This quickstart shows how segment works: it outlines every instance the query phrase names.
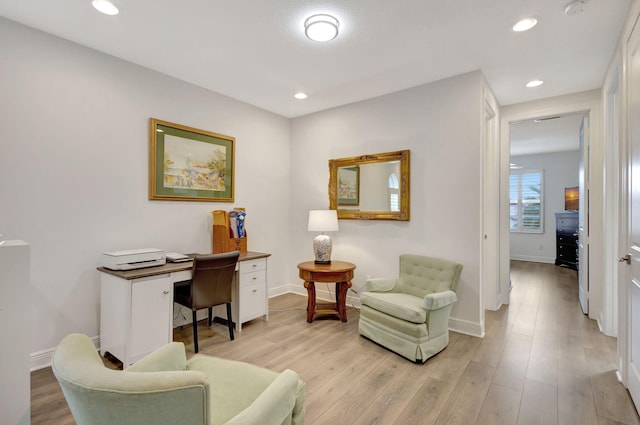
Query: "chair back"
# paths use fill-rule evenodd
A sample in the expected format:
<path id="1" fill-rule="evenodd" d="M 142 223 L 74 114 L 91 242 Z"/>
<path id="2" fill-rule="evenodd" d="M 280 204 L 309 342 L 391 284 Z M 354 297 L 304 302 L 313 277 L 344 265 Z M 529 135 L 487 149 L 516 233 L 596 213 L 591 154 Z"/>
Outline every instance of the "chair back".
<path id="1" fill-rule="evenodd" d="M 185 370 L 152 372 L 146 373 L 115 370 L 106 367 L 89 337 L 82 334 L 69 334 L 61 341 L 55 350 L 52 361 L 52 370 L 59 383 L 77 425 L 96 425 L 117 424 L 122 425 L 159 424 L 163 423 L 174 424 L 205 425 L 209 416 L 207 395 L 210 390 L 206 375 L 200 372 Z"/>
<path id="2" fill-rule="evenodd" d="M 191 295 L 192 299 L 192 309 L 196 310 L 222 304 L 229 303 L 232 301 L 232 288 L 236 265 L 239 257 L 240 251 L 235 251 L 226 253 L 216 254 L 196 255 L 194 259 L 192 275 Z"/>
<path id="3" fill-rule="evenodd" d="M 463 266 L 458 263 L 444 259 L 432 257 L 407 254 L 400 255 L 400 274 L 396 286 L 396 292 L 400 292 L 410 294 L 421 298 L 429 294 L 449 290 L 455 291 L 460 277 Z"/>

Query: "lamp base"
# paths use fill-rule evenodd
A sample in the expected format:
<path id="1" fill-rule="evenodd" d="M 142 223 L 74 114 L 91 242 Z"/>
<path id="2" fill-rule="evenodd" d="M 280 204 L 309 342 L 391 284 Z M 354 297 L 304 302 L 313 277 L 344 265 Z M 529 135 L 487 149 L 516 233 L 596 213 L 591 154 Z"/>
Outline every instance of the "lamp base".
<path id="1" fill-rule="evenodd" d="M 331 238 L 327 235 L 319 235 L 314 239 L 313 244 L 315 259 L 315 264 L 330 264 L 331 262 L 330 258 L 331 258 L 332 243 Z"/>

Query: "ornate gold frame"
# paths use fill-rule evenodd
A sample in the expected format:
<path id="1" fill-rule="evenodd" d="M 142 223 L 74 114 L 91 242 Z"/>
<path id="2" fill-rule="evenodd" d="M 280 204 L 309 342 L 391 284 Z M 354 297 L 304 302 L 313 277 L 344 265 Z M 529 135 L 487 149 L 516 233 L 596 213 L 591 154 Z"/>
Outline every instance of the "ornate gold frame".
<path id="1" fill-rule="evenodd" d="M 410 221 L 410 150 L 402 150 L 393 152 L 374 154 L 370 154 L 347 158 L 329 159 L 329 171 L 330 175 L 328 189 L 330 209 L 337 210 L 338 218 L 343 219 L 378 220 L 387 220 Z M 352 167 L 367 164 L 390 162 L 391 161 L 400 161 L 400 211 L 396 212 L 392 211 L 364 211 L 349 209 L 339 209 L 337 184 L 338 182 L 338 169 L 342 167 Z"/>

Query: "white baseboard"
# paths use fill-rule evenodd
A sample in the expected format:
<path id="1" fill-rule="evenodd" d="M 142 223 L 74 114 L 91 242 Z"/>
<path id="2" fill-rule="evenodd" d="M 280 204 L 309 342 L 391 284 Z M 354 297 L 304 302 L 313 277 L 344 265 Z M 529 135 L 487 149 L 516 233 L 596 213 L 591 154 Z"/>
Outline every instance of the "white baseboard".
<path id="1" fill-rule="evenodd" d="M 555 258 L 543 257 L 536 256 L 520 255 L 513 255 L 509 258 L 512 260 L 521 261 L 533 262 L 551 264 L 555 264 Z"/>
<path id="2" fill-rule="evenodd" d="M 454 317 L 450 317 L 449 322 L 449 329 L 456 332 L 476 337 L 483 338 L 485 336 L 480 323 L 472 322 L 466 320 L 460 319 Z"/>
<path id="3" fill-rule="evenodd" d="M 53 354 L 55 350 L 55 347 L 48 349 L 33 353 L 30 354 L 30 370 L 31 372 L 51 366 L 52 362 Z M 91 339 L 95 346 L 98 351 L 100 344 L 100 340 L 99 336 L 95 336 L 91 338 Z"/>

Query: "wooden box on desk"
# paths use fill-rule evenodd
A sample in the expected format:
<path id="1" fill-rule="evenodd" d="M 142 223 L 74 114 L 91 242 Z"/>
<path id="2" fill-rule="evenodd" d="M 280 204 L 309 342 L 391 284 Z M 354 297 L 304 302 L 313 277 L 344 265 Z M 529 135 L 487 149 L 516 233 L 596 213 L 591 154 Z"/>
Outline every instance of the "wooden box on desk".
<path id="1" fill-rule="evenodd" d="M 227 211 L 219 210 L 212 211 L 213 219 L 213 224 L 212 253 L 220 253 L 229 252 L 237 250 L 243 253 L 247 253 L 247 237 L 245 231 L 245 237 L 241 238 L 235 238 L 229 235 L 233 234 L 230 229 L 229 214 Z M 245 211 L 244 208 L 236 208 L 236 210 Z"/>

